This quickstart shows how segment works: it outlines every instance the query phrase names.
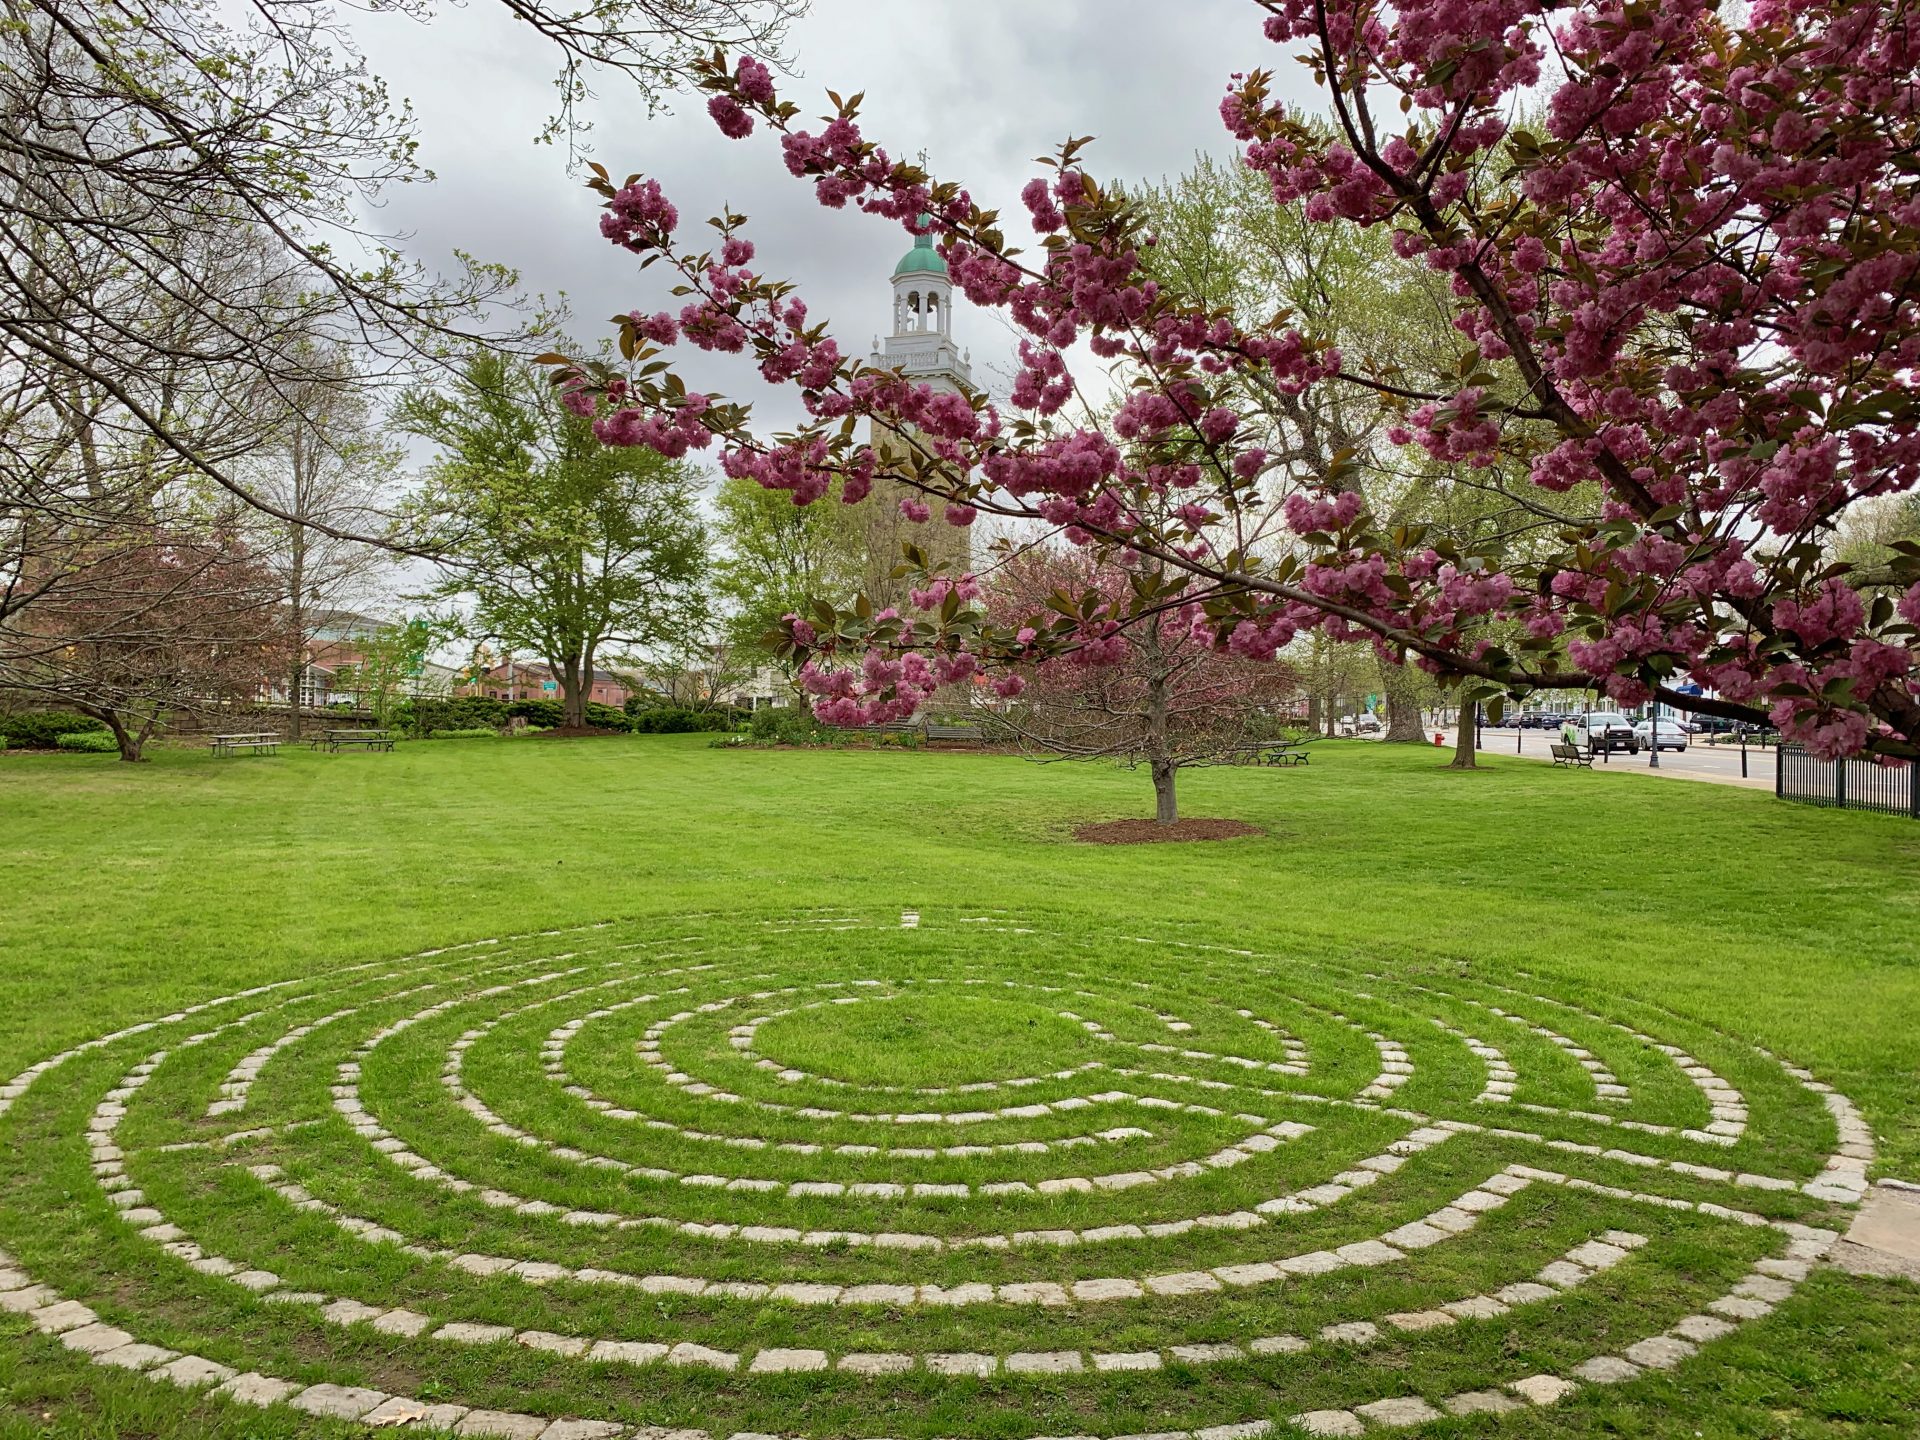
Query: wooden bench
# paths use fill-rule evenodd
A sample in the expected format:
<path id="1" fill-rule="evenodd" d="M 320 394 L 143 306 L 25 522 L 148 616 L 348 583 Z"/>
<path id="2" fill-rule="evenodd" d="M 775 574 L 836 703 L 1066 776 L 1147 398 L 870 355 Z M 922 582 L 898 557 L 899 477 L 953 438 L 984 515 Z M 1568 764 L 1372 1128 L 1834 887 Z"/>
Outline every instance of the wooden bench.
<path id="1" fill-rule="evenodd" d="M 369 750 L 393 751 L 394 747 L 393 731 L 388 730 L 354 729 L 350 730 L 328 730 L 325 734 L 326 749 L 332 753 L 338 753 L 346 748 L 359 747 Z"/>
<path id="2" fill-rule="evenodd" d="M 924 728 L 924 736 L 927 741 L 944 740 L 972 743 L 980 743 L 983 738 L 983 732 L 980 726 L 968 724 L 951 724 L 928 722 Z"/>
<path id="3" fill-rule="evenodd" d="M 278 734 L 260 732 L 254 733 L 215 735 L 210 737 L 210 746 L 214 756 L 229 756 L 241 753 L 274 754 L 281 740 Z"/>
<path id="4" fill-rule="evenodd" d="M 1550 746 L 1554 766 L 1568 766 L 1578 768 L 1592 768 L 1592 755 L 1583 752 L 1577 746 L 1563 742 L 1554 742 Z"/>

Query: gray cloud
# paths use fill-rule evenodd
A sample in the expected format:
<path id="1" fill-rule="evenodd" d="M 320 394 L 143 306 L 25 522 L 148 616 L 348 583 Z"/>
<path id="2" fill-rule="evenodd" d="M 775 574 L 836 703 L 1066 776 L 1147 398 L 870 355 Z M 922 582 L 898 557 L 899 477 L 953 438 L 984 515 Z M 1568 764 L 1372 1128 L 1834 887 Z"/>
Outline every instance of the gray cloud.
<path id="1" fill-rule="evenodd" d="M 1312 104 L 1311 85 L 1286 54 L 1260 36 L 1261 10 L 1244 0 L 943 0 L 880 4 L 870 0 L 819 0 L 792 37 L 802 76 L 782 83 L 806 114 L 825 108 L 824 89 L 866 93 L 863 128 L 896 156 L 925 150 L 936 174 L 964 182 L 980 202 L 1007 210 L 1018 234 L 1018 190 L 1035 171 L 1031 161 L 1072 133 L 1096 136 L 1088 167 L 1103 178 L 1155 178 L 1184 169 L 1197 151 L 1230 152 L 1216 109 L 1229 73 L 1264 65 L 1277 69 L 1286 92 Z M 597 236 L 597 204 L 555 149 L 530 143 L 552 105 L 552 56 L 532 34 L 484 0 L 421 26 L 391 14 L 361 18 L 357 31 L 372 67 L 419 110 L 424 158 L 437 182 L 392 193 L 377 223 L 411 233 L 407 249 L 429 264 L 444 264 L 456 248 L 518 268 L 529 290 L 570 297 L 578 340 L 597 342 L 614 312 L 671 304 L 659 268 L 646 274 Z M 682 99 L 673 114 L 652 117 L 609 85 L 591 107 L 594 156 L 618 175 L 637 170 L 657 177 L 683 213 L 683 230 L 727 204 L 752 216 L 760 269 L 796 280 L 816 317 L 829 318 L 844 350 L 861 354 L 889 311 L 888 274 L 908 240 L 896 226 L 852 211 L 825 211 L 782 167 L 778 146 L 762 132 L 740 143 L 719 136 L 697 98 Z M 688 380 L 761 404 L 762 422 L 792 421 L 791 402 L 760 383 L 751 366 L 686 352 Z M 955 325 L 980 369 L 1004 362 L 1012 339 L 994 318 L 961 311 Z"/>

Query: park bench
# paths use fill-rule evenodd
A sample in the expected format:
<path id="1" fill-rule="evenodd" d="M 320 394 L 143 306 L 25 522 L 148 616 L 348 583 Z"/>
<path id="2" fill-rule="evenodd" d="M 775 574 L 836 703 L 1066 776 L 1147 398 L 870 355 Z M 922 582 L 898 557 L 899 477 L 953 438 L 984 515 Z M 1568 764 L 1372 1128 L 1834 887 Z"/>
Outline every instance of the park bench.
<path id="1" fill-rule="evenodd" d="M 1577 746 L 1563 742 L 1554 742 L 1550 746 L 1554 766 L 1568 766 L 1578 768 L 1591 768 L 1593 762 L 1590 754 L 1584 752 Z"/>
<path id="2" fill-rule="evenodd" d="M 337 729 L 325 731 L 325 746 L 330 753 L 338 753 L 346 748 L 359 747 L 369 750 L 393 751 L 394 738 L 392 730 L 378 729 Z"/>
<path id="3" fill-rule="evenodd" d="M 929 721 L 924 728 L 924 737 L 929 742 L 939 740 L 969 743 L 980 743 L 984 737 L 980 726 L 971 724 L 939 723 Z"/>
<path id="4" fill-rule="evenodd" d="M 214 756 L 228 756 L 242 753 L 275 754 L 281 737 L 272 733 L 260 732 L 237 734 L 218 734 L 210 737 L 210 746 Z"/>

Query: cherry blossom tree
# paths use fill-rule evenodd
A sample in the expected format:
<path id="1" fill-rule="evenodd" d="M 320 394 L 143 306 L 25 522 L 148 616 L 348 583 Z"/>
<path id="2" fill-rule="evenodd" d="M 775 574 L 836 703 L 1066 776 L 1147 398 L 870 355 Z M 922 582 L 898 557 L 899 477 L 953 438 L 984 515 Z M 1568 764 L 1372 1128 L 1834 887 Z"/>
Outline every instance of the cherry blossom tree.
<path id="1" fill-rule="evenodd" d="M 279 676 L 287 645 L 281 590 L 272 572 L 238 542 L 231 529 L 153 526 L 136 533 L 129 527 L 75 541 L 62 556 L 67 580 L 0 627 L 0 659 L 11 686 L 24 695 L 65 704 L 106 724 L 113 733 L 122 761 L 139 762 L 149 739 L 175 715 L 213 717 L 257 701 L 266 683 Z"/>
<path id="2" fill-rule="evenodd" d="M 1015 627 L 1043 657 L 997 682 L 1006 700 L 998 721 L 1028 753 L 1045 758 L 1107 760 L 1150 770 L 1158 824 L 1178 821 L 1177 780 L 1181 769 L 1230 761 L 1249 744 L 1257 720 L 1296 696 L 1298 685 L 1286 663 L 1261 664 L 1218 651 L 1204 610 L 1197 604 L 1158 607 L 1133 619 L 1134 603 L 1143 590 L 1158 591 L 1165 580 L 1104 562 L 1092 548 L 1042 547 L 1023 550 L 992 571 L 981 596 L 990 621 Z M 1030 618 L 1052 614 L 1050 643 L 1043 644 Z"/>
<path id="3" fill-rule="evenodd" d="M 1372 641 L 1458 687 L 1463 702 L 1565 687 L 1773 724 L 1819 754 L 1919 755 L 1920 546 L 1869 569 L 1834 560 L 1828 539 L 1862 499 L 1912 491 L 1919 476 L 1920 38 L 1903 9 L 1846 0 L 1752 0 L 1738 19 L 1715 3 L 1515 0 L 1256 0 L 1270 44 L 1303 56 L 1325 92 L 1330 130 L 1278 104 L 1271 72 L 1253 65 L 1230 82 L 1220 112 L 1248 164 L 1314 224 L 1385 229 L 1396 255 L 1441 277 L 1461 353 L 1435 374 L 1387 372 L 1280 314 L 1253 324 L 1160 287 L 1142 260 L 1154 241 L 1139 207 L 1087 169 L 1087 141 L 1064 143 L 1019 197 L 1036 245 L 1016 247 L 997 212 L 864 136 L 855 95 L 811 127 L 753 58 L 710 61 L 699 76 L 722 134 L 776 133 L 787 165 L 821 200 L 934 234 L 951 276 L 973 304 L 1004 312 L 1023 337 L 1010 405 L 941 392 L 848 360 L 789 285 L 759 273 L 743 216 L 721 214 L 713 248 L 683 248 L 675 208 L 653 179 L 598 177 L 606 239 L 678 274 L 684 306 L 620 322 L 625 368 L 560 363 L 555 377 L 605 442 L 682 453 L 717 444 L 723 468 L 810 504 L 830 489 L 858 502 L 882 472 L 919 495 L 901 503 L 961 526 L 985 515 L 1046 525 L 1098 556 L 1160 566 L 1230 654 L 1269 660 L 1303 630 Z M 1598 486 L 1600 511 L 1516 562 L 1378 518 L 1343 478 L 1350 454 L 1319 468 L 1270 456 L 1244 421 L 1266 396 L 1351 387 L 1397 414 L 1389 440 L 1465 468 L 1519 467 L 1542 493 Z M 910 712 L 932 687 L 1029 654 L 1018 632 L 963 601 L 956 577 L 918 614 L 822 607 L 788 621 L 788 638 L 823 714 L 879 720 Z M 809 418 L 794 434 L 758 435 L 747 407 L 689 389 L 662 357 L 672 345 L 754 356 L 767 380 L 795 386 Z M 1123 371 L 1131 391 L 1108 425 L 1073 422 L 1066 350 L 1079 343 Z M 1259 544 L 1277 466 L 1287 492 L 1279 512 L 1299 548 Z M 1697 698 L 1672 683 L 1682 673 L 1714 692 Z"/>

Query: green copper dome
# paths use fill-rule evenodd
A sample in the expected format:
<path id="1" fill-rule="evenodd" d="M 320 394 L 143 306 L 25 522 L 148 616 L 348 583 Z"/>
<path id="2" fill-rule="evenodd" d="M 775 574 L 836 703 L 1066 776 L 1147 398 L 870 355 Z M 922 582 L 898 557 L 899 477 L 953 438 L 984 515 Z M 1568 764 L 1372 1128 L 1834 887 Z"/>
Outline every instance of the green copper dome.
<path id="1" fill-rule="evenodd" d="M 894 272 L 894 278 L 920 273 L 946 275 L 948 266 L 934 248 L 932 234 L 923 234 L 916 237 L 913 248 L 899 261 Z"/>

